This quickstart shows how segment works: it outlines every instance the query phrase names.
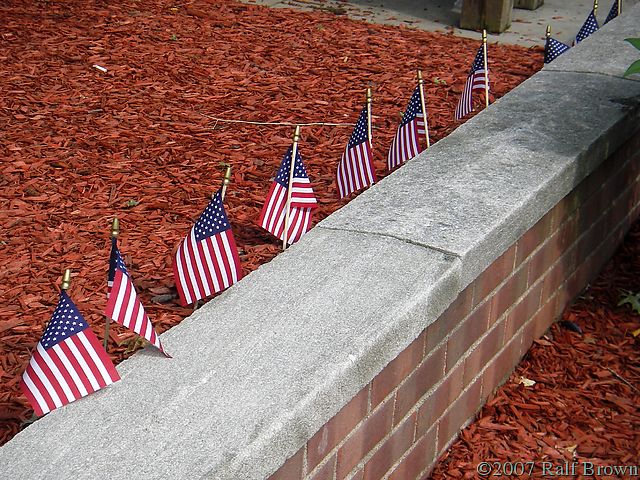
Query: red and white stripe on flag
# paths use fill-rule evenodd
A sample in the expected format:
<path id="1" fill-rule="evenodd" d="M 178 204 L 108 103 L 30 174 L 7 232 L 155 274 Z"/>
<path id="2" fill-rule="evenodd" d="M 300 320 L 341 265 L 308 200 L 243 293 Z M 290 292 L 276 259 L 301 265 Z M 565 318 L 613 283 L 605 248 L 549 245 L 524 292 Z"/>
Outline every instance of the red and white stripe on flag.
<path id="1" fill-rule="evenodd" d="M 91 329 L 88 328 L 72 336 L 46 350 L 40 341 L 22 377 L 21 388 L 33 407 L 36 415 L 41 416 L 55 409 L 103 388 L 120 379 L 119 375 L 108 355 Z"/>
<path id="2" fill-rule="evenodd" d="M 412 158 L 419 154 L 422 150 L 420 146 L 420 138 L 425 135 L 426 130 L 424 120 L 422 114 L 418 114 L 415 119 L 399 127 L 393 140 L 388 154 L 387 163 L 388 171 L 396 167 L 401 165 Z"/>
<path id="3" fill-rule="evenodd" d="M 472 74 L 468 76 L 458 104 L 455 111 L 455 119 L 460 120 L 461 119 L 473 110 L 473 106 L 472 91 L 478 89 L 485 90 L 486 70 L 482 69 L 476 71 Z"/>
<path id="4" fill-rule="evenodd" d="M 162 351 L 166 355 L 160 341 L 150 320 L 134 289 L 131 279 L 119 269 L 116 269 L 113 284 L 109 290 L 107 303 L 105 311 L 105 315 L 120 324 L 132 330 L 143 337 L 153 345 Z"/>
<path id="5" fill-rule="evenodd" d="M 340 197 L 343 198 L 355 191 L 375 183 L 376 179 L 372 161 L 371 149 L 368 140 L 349 148 L 348 145 L 338 165 L 337 174 L 337 183 Z"/>
<path id="6" fill-rule="evenodd" d="M 292 191 L 289 212 L 289 225 L 287 231 L 287 242 L 291 244 L 297 241 L 310 229 L 313 209 L 317 207 L 317 202 L 308 178 L 294 178 L 292 182 Z M 274 180 L 268 194 L 259 219 L 260 226 L 282 240 L 284 239 L 284 228 L 286 213 L 287 189 Z"/>
<path id="7" fill-rule="evenodd" d="M 240 261 L 237 248 L 231 228 L 199 241 L 196 238 L 195 231 L 193 227 L 188 236 L 182 241 L 177 250 L 173 266 L 176 285 L 182 306 L 184 306 L 223 290 L 237 282 L 242 276 Z"/>

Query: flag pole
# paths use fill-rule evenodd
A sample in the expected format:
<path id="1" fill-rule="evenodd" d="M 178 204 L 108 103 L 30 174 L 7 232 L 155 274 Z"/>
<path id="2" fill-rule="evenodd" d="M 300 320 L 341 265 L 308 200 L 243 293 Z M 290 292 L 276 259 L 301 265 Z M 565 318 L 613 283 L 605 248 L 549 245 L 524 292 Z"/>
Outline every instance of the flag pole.
<path id="1" fill-rule="evenodd" d="M 111 228 L 111 238 L 116 240 L 119 235 L 120 231 L 119 221 L 117 217 L 114 217 Z M 106 352 L 107 348 L 109 335 L 110 325 L 110 319 L 105 315 L 105 333 L 103 341 L 103 346 Z"/>
<path id="2" fill-rule="evenodd" d="M 618 14 L 619 16 L 621 13 L 622 5 L 622 1 L 624 0 L 618 0 L 617 8 Z"/>
<path id="3" fill-rule="evenodd" d="M 598 1 L 596 0 L 594 0 L 594 4 L 593 11 L 594 17 L 596 16 L 598 7 Z"/>
<path id="4" fill-rule="evenodd" d="M 551 34 L 551 29 L 550 25 L 547 25 L 546 28 L 546 39 L 548 40 L 550 38 Z"/>
<path id="5" fill-rule="evenodd" d="M 423 119 L 425 127 L 425 131 L 426 143 L 428 149 L 430 146 L 429 130 L 428 126 L 426 106 L 424 90 L 424 83 L 421 70 L 417 70 L 417 76 L 418 82 L 420 95 L 421 105 L 423 115 Z"/>
<path id="6" fill-rule="evenodd" d="M 66 291 L 70 288 L 71 274 L 71 270 L 67 268 L 64 272 L 62 279 L 61 285 L 60 287 L 62 291 Z M 45 324 L 45 331 L 47 327 L 49 322 L 48 320 Z"/>
<path id="7" fill-rule="evenodd" d="M 487 39 L 486 30 L 483 29 L 482 35 L 483 51 L 483 56 L 485 71 L 485 106 L 488 107 L 489 105 L 489 78 L 488 80 L 489 72 L 487 58 Z"/>
<path id="8" fill-rule="evenodd" d="M 370 87 L 368 87 L 366 92 L 367 112 L 367 124 L 368 132 L 369 146 L 372 147 L 372 114 L 371 110 L 372 102 L 372 92 Z"/>
<path id="9" fill-rule="evenodd" d="M 291 159 L 287 193 L 287 199 L 285 207 L 285 219 L 283 235 L 283 252 L 287 247 L 287 238 L 289 223 L 290 211 L 290 207 L 292 192 L 292 186 L 293 176 L 295 165 L 295 161 L 297 153 L 297 148 L 299 140 L 300 132 L 300 126 L 296 125 L 293 137 L 292 155 Z"/>
<path id="10" fill-rule="evenodd" d="M 226 170 L 224 176 L 222 184 L 221 193 L 221 199 L 224 200 L 226 192 L 228 186 L 231 182 L 231 168 L 232 168 L 230 164 L 222 164 L 226 166 Z"/>

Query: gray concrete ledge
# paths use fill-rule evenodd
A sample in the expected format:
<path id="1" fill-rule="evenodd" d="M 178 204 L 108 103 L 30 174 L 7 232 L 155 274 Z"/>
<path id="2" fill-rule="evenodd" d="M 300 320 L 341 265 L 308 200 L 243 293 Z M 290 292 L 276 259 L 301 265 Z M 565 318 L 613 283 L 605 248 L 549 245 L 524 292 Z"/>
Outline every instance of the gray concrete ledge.
<path id="1" fill-rule="evenodd" d="M 639 55 L 621 39 L 637 35 L 640 7 L 636 7 L 562 57 L 466 124 L 319 224 L 296 245 L 256 271 L 162 336 L 163 343 L 175 358 L 168 360 L 150 349 L 139 353 L 118 367 L 123 381 L 52 413 L 33 424 L 0 449 L 0 469 L 10 479 L 98 479 L 163 478 L 262 479 L 272 473 L 418 335 L 445 310 L 463 288 L 638 129 L 640 113 L 640 80 L 620 77 L 628 65 Z"/>

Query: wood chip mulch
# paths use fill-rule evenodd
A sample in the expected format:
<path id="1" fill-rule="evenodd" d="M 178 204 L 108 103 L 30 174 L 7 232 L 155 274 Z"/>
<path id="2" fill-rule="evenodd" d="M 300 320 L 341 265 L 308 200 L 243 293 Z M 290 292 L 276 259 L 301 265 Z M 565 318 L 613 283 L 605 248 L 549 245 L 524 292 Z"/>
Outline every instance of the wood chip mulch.
<path id="1" fill-rule="evenodd" d="M 545 478 L 577 478 L 571 475 L 571 465 L 575 463 L 574 473 L 580 478 L 594 478 L 588 475 L 590 465 L 603 467 L 597 478 L 637 478 L 629 468 L 624 474 L 623 467 L 640 466 L 640 314 L 631 308 L 631 302 L 618 305 L 629 293 L 638 294 L 636 308 L 640 309 L 640 221 L 635 223 L 622 245 L 598 277 L 564 313 L 561 322 L 554 324 L 544 337 L 536 341 L 512 375 L 480 411 L 474 423 L 461 432 L 461 436 L 441 458 L 433 472 L 432 478 L 478 478 L 477 468 L 480 462 L 512 462 L 505 467 L 510 470 L 516 462 L 534 462 L 533 476 L 543 476 L 543 467 L 547 466 Z M 527 380 L 532 380 L 536 383 L 527 387 Z M 584 334 L 575 332 L 575 324 Z M 508 479 L 518 476 L 502 474 Z"/>
<path id="2" fill-rule="evenodd" d="M 174 2 L 157 0 L 91 1 L 4 0 L 0 6 L 0 83 L 1 165 L 0 190 L 0 445 L 16 434 L 32 413 L 19 389 L 19 379 L 54 309 L 63 269 L 73 269 L 70 295 L 99 337 L 103 335 L 110 224 L 115 215 L 121 222 L 120 248 L 140 296 L 158 332 L 164 332 L 192 312 L 178 305 L 171 267 L 173 251 L 221 183 L 224 161 L 234 166 L 225 204 L 233 227 L 245 275 L 280 252 L 279 242 L 255 224 L 280 159 L 291 142 L 293 127 L 235 124 L 213 121 L 213 117 L 261 121 L 355 123 L 370 83 L 373 89 L 375 167 L 380 178 L 385 175 L 385 154 L 415 84 L 415 70 L 421 69 L 426 80 L 427 107 L 433 141 L 440 139 L 457 127 L 452 116 L 478 45 L 476 41 L 400 27 L 373 25 L 330 13 L 271 9 L 224 0 Z M 338 199 L 333 174 L 353 127 L 303 126 L 300 149 L 320 203 L 315 222 L 347 203 Z M 542 50 L 490 44 L 489 49 L 493 99 L 499 98 L 542 67 Z M 109 353 L 117 363 L 137 348 L 134 334 L 112 323 Z"/>

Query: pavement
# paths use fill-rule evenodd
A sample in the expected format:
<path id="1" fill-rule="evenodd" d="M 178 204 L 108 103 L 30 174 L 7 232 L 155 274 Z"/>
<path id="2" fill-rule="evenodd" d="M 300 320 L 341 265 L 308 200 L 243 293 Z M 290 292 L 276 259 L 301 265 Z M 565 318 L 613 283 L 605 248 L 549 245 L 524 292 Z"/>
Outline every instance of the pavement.
<path id="1" fill-rule="evenodd" d="M 372 23 L 407 26 L 428 31 L 451 32 L 455 35 L 470 38 L 481 39 L 480 32 L 458 29 L 462 0 L 277 0 L 242 0 L 248 3 L 263 5 L 275 8 L 292 8 L 306 10 L 323 10 Z M 570 45 L 593 7 L 593 2 L 586 0 L 545 0 L 542 6 L 535 10 L 513 9 L 510 29 L 500 34 L 488 34 L 488 42 L 495 43 L 515 44 L 527 47 L 544 46 L 546 26 L 550 24 L 552 37 Z M 596 16 L 600 25 L 603 23 L 614 1 L 607 0 L 599 4 Z M 640 2 L 640 0 L 623 0 L 623 11 Z"/>

